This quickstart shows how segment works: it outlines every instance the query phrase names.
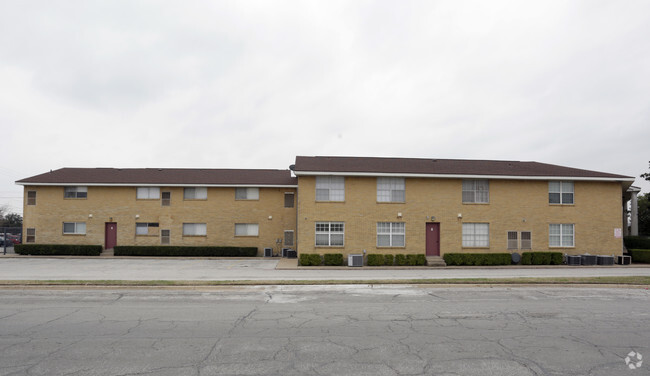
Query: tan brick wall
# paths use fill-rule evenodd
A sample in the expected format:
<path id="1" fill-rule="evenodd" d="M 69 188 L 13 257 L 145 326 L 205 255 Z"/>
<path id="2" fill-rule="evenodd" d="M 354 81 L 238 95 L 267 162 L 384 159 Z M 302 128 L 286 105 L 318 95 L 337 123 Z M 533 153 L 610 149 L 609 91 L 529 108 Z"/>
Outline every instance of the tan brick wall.
<path id="1" fill-rule="evenodd" d="M 235 188 L 209 187 L 207 200 L 183 200 L 183 187 L 161 187 L 161 191 L 171 191 L 171 206 L 161 206 L 161 200 L 136 200 L 136 187 L 100 187 L 88 186 L 88 199 L 65 199 L 63 187 L 37 186 L 25 186 L 24 228 L 36 228 L 36 243 L 71 244 L 104 244 L 105 222 L 117 222 L 117 245 L 160 245 L 159 234 L 144 236 L 135 234 L 136 222 L 160 223 L 158 230 L 167 229 L 171 231 L 171 245 L 251 246 L 259 248 L 260 255 L 264 247 L 273 247 L 277 252 L 283 245 L 276 244 L 276 239 L 283 239 L 285 230 L 295 230 L 296 208 L 284 208 L 284 192 L 296 192 L 295 188 L 259 188 L 259 200 L 235 200 Z M 235 237 L 235 223 L 259 223 L 259 237 Z M 207 236 L 182 236 L 183 223 L 207 223 Z M 63 222 L 86 222 L 86 235 L 63 235 Z M 37 192 L 36 205 L 27 205 L 27 193 L 30 189 Z"/>
<path id="2" fill-rule="evenodd" d="M 574 205 L 549 205 L 548 200 L 548 182 L 525 180 L 490 180 L 490 204 L 462 204 L 462 179 L 439 179 L 407 178 L 405 182 L 406 203 L 376 203 L 376 177 L 345 177 L 345 202 L 315 202 L 315 177 L 301 176 L 299 180 L 298 221 L 299 253 L 359 253 L 364 249 L 369 253 L 425 253 L 425 238 L 427 217 L 434 216 L 436 222 L 440 223 L 440 242 L 441 254 L 460 252 L 507 252 L 507 231 L 532 231 L 532 251 L 559 251 L 570 254 L 622 254 L 622 239 L 614 238 L 614 228 L 621 228 L 622 218 L 621 183 L 574 181 Z M 315 223 L 319 221 L 345 221 L 345 247 L 315 247 Z M 376 247 L 376 222 L 404 222 L 406 230 L 406 246 L 393 248 Z M 462 248 L 462 225 L 470 222 L 490 223 L 490 248 Z M 575 248 L 549 248 L 549 227 L 551 223 L 575 223 Z"/>

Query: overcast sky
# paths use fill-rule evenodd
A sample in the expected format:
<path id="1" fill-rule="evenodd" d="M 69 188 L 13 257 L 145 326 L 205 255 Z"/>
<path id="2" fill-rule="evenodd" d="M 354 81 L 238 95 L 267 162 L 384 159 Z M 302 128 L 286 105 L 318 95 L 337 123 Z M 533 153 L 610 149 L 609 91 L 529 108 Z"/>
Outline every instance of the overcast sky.
<path id="1" fill-rule="evenodd" d="M 13 181 L 63 167 L 123 167 L 288 168 L 297 155 L 336 155 L 479 159 L 536 161 L 638 177 L 635 184 L 650 192 L 650 185 L 637 176 L 648 171 L 650 153 L 650 1 L 317 1 L 22 1 L 0 0 L 0 121 L 4 162 L 0 166 L 0 203 L 22 213 L 22 188 Z"/>

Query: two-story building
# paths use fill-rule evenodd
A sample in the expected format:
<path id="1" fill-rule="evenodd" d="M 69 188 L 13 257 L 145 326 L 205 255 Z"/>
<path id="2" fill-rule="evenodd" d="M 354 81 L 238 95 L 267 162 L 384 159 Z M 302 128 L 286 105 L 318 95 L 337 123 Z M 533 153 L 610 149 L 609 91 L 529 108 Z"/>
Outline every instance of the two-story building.
<path id="1" fill-rule="evenodd" d="M 298 157 L 290 170 L 64 168 L 18 181 L 24 188 L 24 243 L 101 244 L 107 249 L 117 245 L 177 245 L 254 246 L 262 253 L 263 248 L 295 248 L 300 253 L 398 253 L 437 256 L 452 252 L 508 252 L 557 250 L 569 254 L 622 254 L 622 230 L 627 226 L 624 216 L 624 197 L 634 181 L 632 177 L 534 162 L 356 157 Z"/>

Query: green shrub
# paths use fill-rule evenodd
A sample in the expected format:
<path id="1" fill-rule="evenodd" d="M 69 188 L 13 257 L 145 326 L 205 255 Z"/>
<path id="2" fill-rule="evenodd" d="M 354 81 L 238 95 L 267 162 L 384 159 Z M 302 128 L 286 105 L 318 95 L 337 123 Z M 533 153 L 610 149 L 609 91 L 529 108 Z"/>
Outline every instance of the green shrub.
<path id="1" fill-rule="evenodd" d="M 17 254 L 26 255 L 65 255 L 88 256 L 98 256 L 102 251 L 102 245 L 81 245 L 59 244 L 18 244 L 14 246 L 14 250 Z"/>
<path id="2" fill-rule="evenodd" d="M 300 261 L 300 265 L 305 266 L 317 266 L 321 265 L 322 261 L 322 257 L 318 254 L 300 254 L 299 261 Z"/>
<path id="3" fill-rule="evenodd" d="M 425 255 L 423 254 L 417 254 L 416 257 L 416 265 L 419 266 L 423 266 L 427 265 L 427 260 Z"/>
<path id="4" fill-rule="evenodd" d="M 637 263 L 650 263 L 650 250 L 646 249 L 628 249 L 628 253 L 631 257 L 632 262 Z"/>
<path id="5" fill-rule="evenodd" d="M 407 263 L 406 256 L 402 254 L 399 254 L 395 255 L 395 264 L 398 266 L 405 266 Z"/>
<path id="6" fill-rule="evenodd" d="M 201 246 L 195 247 L 187 246 L 114 246 L 114 256 L 138 256 L 169 257 L 253 257 L 257 256 L 258 249 L 255 247 L 233 247 Z"/>
<path id="7" fill-rule="evenodd" d="M 327 253 L 329 254 L 324 254 L 324 265 L 329 266 L 342 266 L 343 264 L 343 255 L 339 253 L 331 254 L 333 253 Z"/>
<path id="8" fill-rule="evenodd" d="M 383 255 L 379 254 L 368 254 L 367 257 L 367 265 L 370 266 L 380 266 L 384 265 L 384 259 Z"/>
<path id="9" fill-rule="evenodd" d="M 627 249 L 650 249 L 650 237 L 636 236 L 625 236 L 624 239 L 624 244 Z"/>
<path id="10" fill-rule="evenodd" d="M 454 265 L 461 266 L 471 266 L 473 265 L 478 266 L 511 265 L 511 253 L 448 253 L 443 256 L 444 261 L 450 266 Z"/>
<path id="11" fill-rule="evenodd" d="M 523 252 L 521 262 L 524 265 L 559 265 L 563 264 L 563 254 L 560 252 Z"/>
<path id="12" fill-rule="evenodd" d="M 407 254 L 406 257 L 406 264 L 410 266 L 416 266 L 417 264 L 417 260 L 416 256 L 418 255 L 411 254 Z"/>
<path id="13" fill-rule="evenodd" d="M 394 255 L 390 254 L 387 254 L 383 255 L 383 262 L 384 266 L 393 266 L 394 264 Z"/>

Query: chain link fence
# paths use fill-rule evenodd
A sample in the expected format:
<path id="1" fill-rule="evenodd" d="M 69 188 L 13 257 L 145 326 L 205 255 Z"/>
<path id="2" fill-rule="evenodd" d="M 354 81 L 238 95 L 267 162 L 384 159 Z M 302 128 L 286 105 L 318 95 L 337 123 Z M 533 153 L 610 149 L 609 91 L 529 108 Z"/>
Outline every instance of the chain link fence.
<path id="1" fill-rule="evenodd" d="M 5 256 L 8 253 L 14 253 L 13 248 L 15 244 L 21 244 L 23 241 L 22 227 L 0 227 L 0 247 L 2 247 L 2 252 Z"/>

